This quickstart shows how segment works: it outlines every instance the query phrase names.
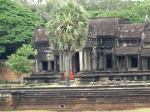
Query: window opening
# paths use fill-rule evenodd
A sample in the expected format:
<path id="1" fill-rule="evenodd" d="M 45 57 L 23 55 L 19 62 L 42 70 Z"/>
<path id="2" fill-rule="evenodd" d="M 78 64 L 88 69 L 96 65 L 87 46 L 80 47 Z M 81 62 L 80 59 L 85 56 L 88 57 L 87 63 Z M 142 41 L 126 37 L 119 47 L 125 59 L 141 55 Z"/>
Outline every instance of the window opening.
<path id="1" fill-rule="evenodd" d="M 137 66 L 137 57 L 132 57 L 131 60 L 131 67 L 133 68 L 137 68 L 138 64 Z"/>
<path id="2" fill-rule="evenodd" d="M 107 56 L 107 68 L 112 68 L 112 56 Z"/>
<path id="3" fill-rule="evenodd" d="M 49 62 L 45 61 L 41 63 L 43 64 L 42 65 L 43 71 L 48 71 L 48 63 Z"/>

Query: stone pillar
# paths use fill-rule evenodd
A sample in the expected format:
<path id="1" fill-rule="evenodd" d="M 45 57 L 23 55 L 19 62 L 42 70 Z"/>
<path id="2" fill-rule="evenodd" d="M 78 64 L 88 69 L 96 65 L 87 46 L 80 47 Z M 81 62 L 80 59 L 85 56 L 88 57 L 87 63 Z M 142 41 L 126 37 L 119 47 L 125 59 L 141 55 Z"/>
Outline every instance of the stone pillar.
<path id="1" fill-rule="evenodd" d="M 90 57 L 90 52 L 91 51 L 87 50 L 87 70 L 89 71 L 91 69 L 90 66 L 90 60 L 91 62 Z"/>
<path id="2" fill-rule="evenodd" d="M 56 74 L 57 70 L 57 59 L 55 55 L 54 57 L 54 71 Z"/>
<path id="3" fill-rule="evenodd" d="M 65 70 L 65 56 L 63 54 L 63 63 L 62 66 L 63 64 L 62 68 L 64 72 Z"/>
<path id="4" fill-rule="evenodd" d="M 43 71 L 43 69 L 42 62 L 39 62 L 39 71 Z"/>
<path id="5" fill-rule="evenodd" d="M 115 57 L 116 65 L 116 71 L 118 71 L 119 67 L 119 61 L 118 56 Z"/>
<path id="6" fill-rule="evenodd" d="M 104 71 L 106 71 L 106 67 L 107 63 L 106 65 L 107 62 L 106 57 L 106 53 L 104 53 L 103 58 L 103 67 Z"/>
<path id="7" fill-rule="evenodd" d="M 52 70 L 52 63 L 49 59 L 48 62 L 48 71 Z"/>
<path id="8" fill-rule="evenodd" d="M 90 70 L 93 70 L 93 53 L 91 49 L 90 54 Z"/>
<path id="9" fill-rule="evenodd" d="M 84 50 L 82 50 L 82 54 L 83 64 L 83 72 L 85 70 L 85 66 L 84 57 Z"/>
<path id="10" fill-rule="evenodd" d="M 60 71 L 63 71 L 63 65 L 62 54 L 60 54 L 59 57 L 59 59 Z"/>
<path id="11" fill-rule="evenodd" d="M 104 68 L 103 64 L 104 66 L 103 61 L 104 63 L 103 55 L 101 54 L 99 54 L 98 62 L 99 64 L 97 65 L 99 65 L 98 69 L 103 70 Z"/>
<path id="12" fill-rule="evenodd" d="M 139 54 L 138 57 L 138 70 L 141 70 L 141 59 Z"/>
<path id="13" fill-rule="evenodd" d="M 97 58 L 96 56 L 97 63 L 96 61 L 97 64 L 96 66 L 98 71 L 99 67 L 100 54 L 97 48 Z"/>
<path id="14" fill-rule="evenodd" d="M 144 74 L 143 77 L 144 82 L 147 78 Z"/>
<path id="15" fill-rule="evenodd" d="M 93 62 L 93 70 L 96 70 L 97 68 L 97 55 L 95 50 L 94 48 L 92 52 Z"/>
<path id="16" fill-rule="evenodd" d="M 35 71 L 38 72 L 39 72 L 38 61 L 37 56 L 35 56 Z"/>
<path id="17" fill-rule="evenodd" d="M 85 49 L 84 54 L 84 67 L 86 71 L 87 69 L 87 51 Z"/>
<path id="18" fill-rule="evenodd" d="M 134 80 L 137 81 L 137 76 L 134 76 Z"/>
<path id="19" fill-rule="evenodd" d="M 125 70 L 127 73 L 128 69 L 128 56 L 125 56 Z"/>
<path id="20" fill-rule="evenodd" d="M 116 61 L 115 56 L 113 51 L 112 56 L 112 70 L 115 71 L 116 69 Z"/>
<path id="21" fill-rule="evenodd" d="M 80 67 L 80 71 L 83 71 L 84 68 L 83 67 L 84 63 L 83 65 L 83 51 L 81 50 L 79 51 L 79 55 Z"/>

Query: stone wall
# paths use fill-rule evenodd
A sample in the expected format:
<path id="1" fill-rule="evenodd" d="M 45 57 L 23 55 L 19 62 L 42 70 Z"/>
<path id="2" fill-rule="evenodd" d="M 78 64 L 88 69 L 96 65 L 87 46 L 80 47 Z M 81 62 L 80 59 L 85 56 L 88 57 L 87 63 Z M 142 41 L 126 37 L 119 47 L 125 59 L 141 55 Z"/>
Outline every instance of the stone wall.
<path id="1" fill-rule="evenodd" d="M 22 77 L 20 77 L 16 76 L 14 72 L 10 71 L 8 67 L 6 67 L 4 63 L 7 61 L 5 60 L 0 60 L 0 80 L 8 80 L 6 81 L 16 82 L 21 81 Z M 29 76 L 31 74 L 24 74 L 23 77 Z"/>

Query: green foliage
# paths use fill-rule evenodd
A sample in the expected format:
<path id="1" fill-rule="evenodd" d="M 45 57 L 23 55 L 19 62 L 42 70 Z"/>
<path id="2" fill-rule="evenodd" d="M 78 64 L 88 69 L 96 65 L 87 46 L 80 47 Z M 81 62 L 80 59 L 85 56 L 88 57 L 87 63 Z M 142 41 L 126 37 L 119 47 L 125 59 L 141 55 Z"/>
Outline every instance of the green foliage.
<path id="1" fill-rule="evenodd" d="M 18 49 L 16 53 L 15 53 L 10 56 L 8 56 L 8 61 L 6 63 L 7 66 L 9 66 L 10 70 L 14 71 L 16 74 L 17 75 L 19 76 L 23 74 L 24 73 L 30 73 L 32 71 L 32 67 L 33 65 L 32 61 L 27 58 L 31 55 L 34 55 L 34 51 L 31 45 L 27 45 L 23 44 L 23 46 L 19 49 Z"/>
<path id="2" fill-rule="evenodd" d="M 54 49 L 58 51 L 63 53 L 68 54 L 75 51 L 75 50 L 80 48 L 84 45 L 87 38 L 88 27 L 89 23 L 88 16 L 85 10 L 81 6 L 74 2 L 69 0 L 65 2 L 63 0 L 60 2 L 56 1 L 50 3 L 54 3 L 53 8 L 53 9 L 50 16 L 51 16 L 47 24 L 47 34 L 49 34 L 51 36 L 50 43 Z"/>
<path id="3" fill-rule="evenodd" d="M 121 10 L 128 9 L 133 5 L 134 5 L 134 2 L 133 2 L 129 0 L 125 1 L 126 0 L 122 1 L 124 0 L 74 0 L 76 1 L 83 6 L 86 10 L 90 10 L 94 11 L 99 10 L 108 10 L 117 11 Z"/>
<path id="4" fill-rule="evenodd" d="M 87 9 L 89 14 L 91 18 L 110 17 L 114 17 L 112 18 L 118 17 L 122 17 L 132 22 L 139 23 L 139 22 L 143 22 L 144 19 L 146 15 L 150 16 L 150 0 L 146 0 L 141 2 L 139 1 L 133 1 L 127 0 L 129 1 L 113 0 L 96 0 L 98 1 L 94 0 L 79 0 L 78 2 L 84 6 L 84 8 L 86 8 Z"/>
<path id="5" fill-rule="evenodd" d="M 144 20 L 144 16 L 143 18 L 139 17 L 141 16 L 137 14 L 137 13 L 126 10 L 116 11 L 111 11 L 107 10 L 109 11 L 88 11 L 92 19 L 93 18 L 107 17 L 111 17 L 116 18 L 116 17 L 121 18 L 125 18 L 126 20 L 130 20 L 129 21 L 138 23 L 143 21 Z"/>
<path id="6" fill-rule="evenodd" d="M 5 51 L 6 48 L 2 46 L 0 46 L 0 53 L 6 52 Z"/>
<path id="7" fill-rule="evenodd" d="M 3 52 L 5 51 L 5 53 L 1 55 L 8 54 L 6 55 L 13 53 L 23 44 L 27 44 L 31 43 L 31 38 L 35 29 L 35 26 L 37 22 L 42 23 L 43 25 L 43 23 L 37 15 L 32 12 L 32 11 L 18 5 L 17 3 L 10 0 L 0 0 L 0 51 Z"/>

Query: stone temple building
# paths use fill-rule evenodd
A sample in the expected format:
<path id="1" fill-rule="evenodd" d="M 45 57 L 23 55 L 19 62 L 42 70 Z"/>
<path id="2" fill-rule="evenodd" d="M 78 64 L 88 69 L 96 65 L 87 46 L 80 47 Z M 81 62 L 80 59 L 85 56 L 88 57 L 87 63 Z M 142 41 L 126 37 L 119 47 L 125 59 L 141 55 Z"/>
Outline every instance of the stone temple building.
<path id="1" fill-rule="evenodd" d="M 75 78 L 75 82 L 90 82 L 99 81 L 104 78 L 111 80 L 122 80 L 126 79 L 131 80 L 150 80 L 150 28 L 148 20 L 142 23 L 132 23 L 122 18 L 100 18 L 98 19 L 90 19 L 88 37 L 87 41 L 84 47 L 76 52 L 71 58 L 70 66 L 70 70 L 72 70 Z M 34 35 L 32 39 L 34 44 L 35 50 L 37 54 L 35 58 L 35 73 L 31 74 L 31 76 L 25 79 L 30 80 L 36 78 L 40 80 L 39 77 L 44 79 L 48 81 L 51 79 L 61 80 L 63 75 L 62 75 L 65 70 L 65 58 L 62 54 L 56 53 L 50 49 L 49 44 L 49 40 L 45 33 L 47 29 L 37 26 Z M 46 78 L 49 77 L 49 79 Z"/>

